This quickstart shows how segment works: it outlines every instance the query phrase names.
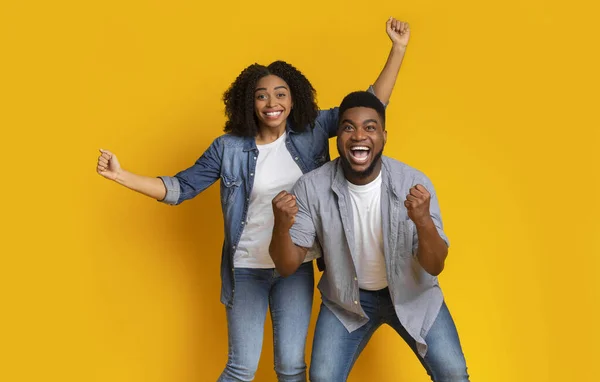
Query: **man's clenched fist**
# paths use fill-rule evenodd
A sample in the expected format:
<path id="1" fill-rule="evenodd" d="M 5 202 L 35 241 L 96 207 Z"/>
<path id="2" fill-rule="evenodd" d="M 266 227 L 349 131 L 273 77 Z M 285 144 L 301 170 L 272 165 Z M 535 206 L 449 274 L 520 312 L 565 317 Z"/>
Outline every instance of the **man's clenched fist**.
<path id="1" fill-rule="evenodd" d="M 430 210 L 430 203 L 431 195 L 425 187 L 419 184 L 418 184 L 411 188 L 404 203 L 408 213 L 409 218 L 417 225 L 421 225 L 426 224 L 429 219 L 431 219 Z"/>
<path id="2" fill-rule="evenodd" d="M 272 202 L 274 217 L 274 223 L 276 228 L 288 230 L 291 228 L 294 223 L 296 213 L 298 212 L 298 208 L 296 204 L 296 200 L 295 196 L 290 193 L 286 191 L 282 191 L 276 195 Z"/>

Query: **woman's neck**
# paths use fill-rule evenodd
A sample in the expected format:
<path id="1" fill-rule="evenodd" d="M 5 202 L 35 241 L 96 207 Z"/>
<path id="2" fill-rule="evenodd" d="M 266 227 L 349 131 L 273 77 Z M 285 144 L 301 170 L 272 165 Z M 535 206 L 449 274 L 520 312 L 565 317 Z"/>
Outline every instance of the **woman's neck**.
<path id="1" fill-rule="evenodd" d="M 258 133 L 255 138 L 257 145 L 260 145 L 272 143 L 284 134 L 286 125 L 285 123 L 284 123 L 277 127 L 261 126 L 260 125 Z"/>

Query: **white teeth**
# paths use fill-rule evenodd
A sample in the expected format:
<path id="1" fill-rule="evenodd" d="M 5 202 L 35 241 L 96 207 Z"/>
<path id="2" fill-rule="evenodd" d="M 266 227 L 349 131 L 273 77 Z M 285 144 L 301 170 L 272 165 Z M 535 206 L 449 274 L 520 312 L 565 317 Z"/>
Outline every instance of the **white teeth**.
<path id="1" fill-rule="evenodd" d="M 267 112 L 266 115 L 271 116 L 277 116 L 281 114 L 282 112 L 280 111 L 276 111 L 278 112 Z"/>
<path id="2" fill-rule="evenodd" d="M 357 150 L 364 151 L 369 151 L 369 148 L 367 147 L 362 146 L 358 146 L 356 147 L 352 147 L 351 150 L 355 150 L 359 151 Z"/>
<path id="3" fill-rule="evenodd" d="M 366 163 L 369 157 L 368 154 L 363 157 L 358 157 L 353 154 L 351 154 L 352 161 L 358 164 Z"/>

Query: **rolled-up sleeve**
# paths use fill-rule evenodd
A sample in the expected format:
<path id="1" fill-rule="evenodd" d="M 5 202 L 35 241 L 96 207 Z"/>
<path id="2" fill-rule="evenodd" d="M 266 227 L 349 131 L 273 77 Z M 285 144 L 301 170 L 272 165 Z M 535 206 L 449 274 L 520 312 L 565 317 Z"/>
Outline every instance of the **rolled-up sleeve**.
<path id="1" fill-rule="evenodd" d="M 164 183 L 166 190 L 166 196 L 161 202 L 171 205 L 179 204 L 186 200 L 191 199 L 214 183 L 220 178 L 221 164 L 221 141 L 218 137 L 209 147 L 194 164 L 194 165 L 178 173 L 174 176 L 161 176 L 159 177 Z"/>
<path id="2" fill-rule="evenodd" d="M 166 195 L 163 200 L 160 200 L 160 202 L 171 205 L 176 205 L 179 200 L 181 192 L 179 181 L 176 177 L 166 176 L 162 176 L 158 177 L 163 181 L 166 189 Z"/>
<path id="3" fill-rule="evenodd" d="M 308 205 L 308 197 L 306 185 L 302 178 L 300 178 L 291 191 L 296 197 L 296 201 L 298 209 L 298 212 L 295 217 L 295 221 L 290 231 L 290 235 L 293 243 L 298 246 L 306 248 L 311 248 L 314 243 L 316 235 L 316 231 Z"/>
<path id="4" fill-rule="evenodd" d="M 367 90 L 367 92 L 368 92 L 376 96 L 373 86 L 374 85 L 370 85 Z M 383 106 L 387 108 L 387 106 L 388 104 L 382 102 Z"/>

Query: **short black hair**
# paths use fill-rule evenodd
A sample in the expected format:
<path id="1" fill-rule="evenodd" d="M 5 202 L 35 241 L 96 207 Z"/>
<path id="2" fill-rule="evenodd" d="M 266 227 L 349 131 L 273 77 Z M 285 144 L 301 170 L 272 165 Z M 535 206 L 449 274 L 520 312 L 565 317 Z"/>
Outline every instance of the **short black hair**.
<path id="1" fill-rule="evenodd" d="M 339 118 L 341 118 L 344 112 L 348 109 L 356 107 L 365 107 L 373 109 L 377 112 L 380 117 L 382 122 L 382 126 L 385 127 L 385 108 L 383 104 L 373 93 L 366 91 L 356 91 L 347 95 L 342 101 L 339 108 Z"/>
<path id="2" fill-rule="evenodd" d="M 319 112 L 316 101 L 316 92 L 306 77 L 295 67 L 283 61 L 276 61 L 267 66 L 254 63 L 242 71 L 224 94 L 223 99 L 225 106 L 225 114 L 227 118 L 224 131 L 239 136 L 256 136 L 259 130 L 255 112 L 254 101 L 256 84 L 262 78 L 268 75 L 276 75 L 285 81 L 289 86 L 293 103 L 293 107 L 288 118 L 292 129 L 299 132 L 303 131 L 308 127 L 312 128 Z"/>

